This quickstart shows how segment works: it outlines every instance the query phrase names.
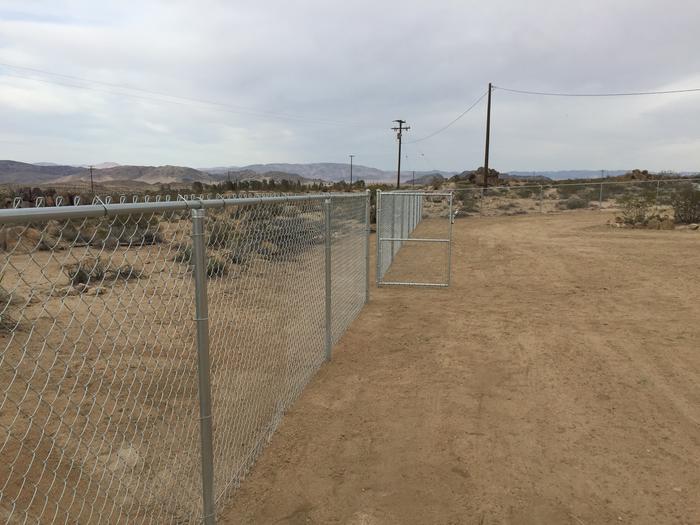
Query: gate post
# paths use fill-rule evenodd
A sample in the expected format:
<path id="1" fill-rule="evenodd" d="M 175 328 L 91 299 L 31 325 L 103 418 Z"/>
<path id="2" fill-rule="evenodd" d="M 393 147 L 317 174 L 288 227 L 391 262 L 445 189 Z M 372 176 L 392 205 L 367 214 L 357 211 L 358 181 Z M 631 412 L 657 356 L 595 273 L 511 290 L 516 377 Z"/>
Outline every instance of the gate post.
<path id="1" fill-rule="evenodd" d="M 382 248 L 380 240 L 381 236 L 381 219 L 382 215 L 381 200 L 381 190 L 377 189 L 376 192 L 376 241 L 376 276 L 375 274 L 376 285 L 379 286 L 381 279 L 381 268 Z"/>
<path id="2" fill-rule="evenodd" d="M 370 212 L 371 204 L 371 191 L 366 188 L 365 213 L 365 278 L 365 304 L 369 303 L 370 297 L 370 248 L 371 210 Z"/>
<path id="3" fill-rule="evenodd" d="M 449 220 L 448 241 L 447 270 L 447 286 L 449 286 L 451 281 L 451 265 L 452 243 L 453 216 L 453 194 L 454 193 L 450 192 L 449 199 Z"/>

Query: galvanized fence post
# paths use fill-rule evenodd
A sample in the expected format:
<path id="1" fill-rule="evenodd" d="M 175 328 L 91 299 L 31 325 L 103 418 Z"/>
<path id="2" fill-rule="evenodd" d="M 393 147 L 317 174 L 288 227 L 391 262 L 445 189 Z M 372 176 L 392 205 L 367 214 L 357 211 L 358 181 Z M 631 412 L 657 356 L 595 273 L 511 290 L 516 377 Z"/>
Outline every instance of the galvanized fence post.
<path id="1" fill-rule="evenodd" d="M 368 188 L 366 191 L 365 212 L 365 287 L 365 304 L 369 303 L 370 297 L 370 246 L 371 214 L 371 192 Z"/>
<path id="2" fill-rule="evenodd" d="M 381 234 L 381 220 L 382 216 L 381 199 L 381 190 L 377 189 L 376 192 L 376 226 L 375 224 L 376 232 L 376 276 L 375 274 L 376 285 L 379 286 L 381 278 L 381 267 L 382 249 L 380 240 Z"/>
<path id="3" fill-rule="evenodd" d="M 541 184 L 539 187 L 539 204 L 540 212 L 542 215 L 543 211 L 543 187 Z"/>
<path id="4" fill-rule="evenodd" d="M 331 254 L 332 232 L 331 217 L 332 219 L 332 202 L 330 198 L 324 199 L 325 223 L 325 356 L 327 361 L 330 361 L 332 356 L 332 321 L 331 298 L 332 293 L 331 288 Z"/>
<path id="5" fill-rule="evenodd" d="M 198 371 L 198 382 L 200 417 L 201 463 L 203 508 L 203 524 L 208 525 L 214 525 L 215 519 L 213 448 L 210 372 L 207 282 L 207 264 L 204 234 L 205 210 L 195 208 L 192 212 L 192 258 L 195 287 L 195 319 L 197 331 Z"/>
<path id="6" fill-rule="evenodd" d="M 603 195 L 603 183 L 600 184 L 599 199 L 599 211 L 602 211 Z"/>
<path id="7" fill-rule="evenodd" d="M 454 194 L 450 193 L 449 198 L 449 223 L 448 240 L 447 247 L 448 245 L 447 264 L 447 286 L 449 286 L 451 281 L 451 266 L 452 244 L 453 215 L 453 195 Z"/>

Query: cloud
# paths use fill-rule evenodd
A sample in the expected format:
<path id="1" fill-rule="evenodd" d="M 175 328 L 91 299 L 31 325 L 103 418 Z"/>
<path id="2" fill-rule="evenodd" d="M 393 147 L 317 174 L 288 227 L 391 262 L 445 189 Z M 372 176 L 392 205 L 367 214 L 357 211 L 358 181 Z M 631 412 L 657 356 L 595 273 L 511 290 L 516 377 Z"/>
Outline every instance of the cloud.
<path id="1" fill-rule="evenodd" d="M 396 147 L 391 120 L 404 117 L 412 127 L 406 139 L 424 137 L 453 119 L 485 90 L 487 83 L 517 88 L 565 91 L 624 91 L 700 86 L 700 56 L 695 51 L 700 2 L 679 0 L 672 9 L 652 0 L 532 1 L 368 1 L 344 2 L 311 1 L 93 2 L 85 0 L 58 0 L 52 3 L 8 0 L 0 8 L 0 62 L 199 100 L 222 102 L 221 107 L 0 66 L 0 158 L 78 163 L 106 160 L 148 164 L 181 164 L 197 166 L 275 162 L 346 161 L 348 153 L 356 153 L 356 162 L 389 169 L 395 164 Z M 556 99 L 494 92 L 492 164 L 499 169 L 617 168 L 637 166 L 652 169 L 699 169 L 698 94 L 617 99 Z M 483 163 L 484 108 L 482 104 L 449 129 L 426 141 L 406 146 L 406 169 L 467 169 Z M 272 118 L 269 114 L 284 114 L 294 118 Z M 76 86 L 48 84 L 37 79 Z"/>

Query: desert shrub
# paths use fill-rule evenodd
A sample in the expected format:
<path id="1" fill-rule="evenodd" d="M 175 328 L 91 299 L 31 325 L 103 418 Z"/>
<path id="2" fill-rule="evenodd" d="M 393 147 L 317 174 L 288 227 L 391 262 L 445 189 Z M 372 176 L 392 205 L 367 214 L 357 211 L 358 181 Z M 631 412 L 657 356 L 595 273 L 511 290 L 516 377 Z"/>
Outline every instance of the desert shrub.
<path id="1" fill-rule="evenodd" d="M 106 273 L 104 265 L 100 259 L 96 257 L 87 257 L 74 264 L 65 265 L 63 269 L 74 287 L 79 284 L 88 284 L 102 281 L 105 277 Z"/>
<path id="2" fill-rule="evenodd" d="M 206 238 L 207 246 L 216 249 L 230 249 L 236 246 L 240 242 L 242 235 L 246 230 L 246 226 L 238 222 L 231 216 L 223 215 L 225 216 L 213 216 L 208 219 L 206 225 Z"/>
<path id="3" fill-rule="evenodd" d="M 508 202 L 508 203 L 501 204 L 496 208 L 499 210 L 508 210 L 512 209 L 517 208 L 517 205 L 516 204 L 512 202 Z"/>
<path id="4" fill-rule="evenodd" d="M 563 204 L 566 209 L 570 210 L 586 208 L 589 204 L 588 200 L 585 199 L 577 195 L 573 195 L 566 200 Z"/>
<path id="5" fill-rule="evenodd" d="M 19 306 L 26 304 L 26 300 L 15 292 L 9 292 L 1 284 L 4 277 L 4 273 L 0 273 L 0 331 L 11 331 L 17 326 L 17 322 L 11 312 L 11 310 Z"/>
<path id="6" fill-rule="evenodd" d="M 124 264 L 115 268 L 111 268 L 107 269 L 105 273 L 112 279 L 115 280 L 121 279 L 122 280 L 127 280 L 138 279 L 141 275 L 141 271 L 132 265 L 128 264 Z"/>
<path id="7" fill-rule="evenodd" d="M 189 263 L 192 258 L 192 249 L 191 245 L 185 244 L 181 244 L 177 246 L 175 255 L 173 259 L 175 262 L 184 263 Z"/>
<path id="8" fill-rule="evenodd" d="M 525 187 L 515 188 L 512 190 L 514 195 L 518 198 L 531 198 L 535 197 L 539 195 L 539 188 Z"/>
<path id="9" fill-rule="evenodd" d="M 628 194 L 618 199 L 618 202 L 621 207 L 621 216 L 624 223 L 629 224 L 646 223 L 652 215 L 653 205 L 653 198 L 646 194 Z"/>
<path id="10" fill-rule="evenodd" d="M 674 219 L 676 223 L 683 224 L 700 223 L 700 190 L 695 188 L 692 184 L 680 189 L 673 198 L 671 204 L 674 211 Z"/>
<path id="11" fill-rule="evenodd" d="M 225 262 L 216 257 L 210 256 L 207 261 L 207 277 L 220 277 L 226 275 L 227 271 Z"/>
<path id="12" fill-rule="evenodd" d="M 457 209 L 460 214 L 477 212 L 479 208 L 478 202 L 477 195 L 474 191 L 460 191 L 457 196 L 461 203 Z"/>

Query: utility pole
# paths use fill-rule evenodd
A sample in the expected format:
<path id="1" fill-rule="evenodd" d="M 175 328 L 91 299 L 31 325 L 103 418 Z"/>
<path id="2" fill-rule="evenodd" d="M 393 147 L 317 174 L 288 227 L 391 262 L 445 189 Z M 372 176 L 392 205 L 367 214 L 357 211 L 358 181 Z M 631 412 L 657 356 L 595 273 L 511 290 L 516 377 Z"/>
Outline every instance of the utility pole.
<path id="1" fill-rule="evenodd" d="M 403 126 L 406 124 L 406 120 L 398 119 L 393 121 L 398 123 L 398 127 L 391 128 L 392 130 L 397 131 L 397 138 L 399 143 L 398 154 L 397 180 L 396 189 L 400 189 L 401 158 L 402 136 L 403 131 L 411 130 L 409 126 Z"/>
<path id="2" fill-rule="evenodd" d="M 487 113 L 486 132 L 485 147 L 484 178 L 484 182 L 483 187 L 487 188 L 488 184 L 489 164 L 490 135 L 490 127 L 491 105 L 491 101 L 492 85 L 490 82 L 488 85 L 488 94 Z"/>
<path id="3" fill-rule="evenodd" d="M 91 188 L 91 192 L 94 197 L 94 188 L 93 173 L 94 167 L 95 166 L 91 165 L 89 167 L 90 174 Z"/>
<path id="4" fill-rule="evenodd" d="M 352 183 L 353 177 L 353 159 L 355 155 L 354 154 L 350 154 L 349 156 L 350 160 L 350 187 L 351 191 L 352 189 L 353 181 Z"/>

